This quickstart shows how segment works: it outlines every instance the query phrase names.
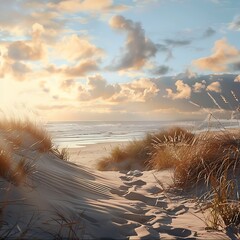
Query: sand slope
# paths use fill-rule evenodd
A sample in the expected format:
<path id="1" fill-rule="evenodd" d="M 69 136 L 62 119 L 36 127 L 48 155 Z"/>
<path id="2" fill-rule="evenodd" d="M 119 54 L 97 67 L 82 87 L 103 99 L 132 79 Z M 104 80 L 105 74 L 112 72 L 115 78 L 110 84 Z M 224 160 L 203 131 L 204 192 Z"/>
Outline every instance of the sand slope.
<path id="1" fill-rule="evenodd" d="M 164 190 L 171 182 L 171 173 L 167 171 L 158 172 L 150 171 L 132 171 L 127 173 L 113 172 L 101 172 L 82 166 L 69 163 L 57 158 L 53 153 L 42 153 L 31 145 L 22 145 L 16 148 L 7 142 L 5 138 L 5 147 L 12 151 L 12 159 L 13 163 L 23 158 L 35 165 L 35 172 L 29 176 L 24 184 L 16 186 L 2 179 L 1 184 L 1 202 L 4 206 L 2 215 L 7 224 L 0 227 L 0 233 L 3 234 L 6 229 L 13 228 L 9 237 L 21 236 L 28 239 L 36 238 L 41 239 L 71 238 L 76 239 L 194 239 L 228 239 L 224 233 L 206 232 L 204 222 L 200 221 L 203 217 L 190 199 Z"/>

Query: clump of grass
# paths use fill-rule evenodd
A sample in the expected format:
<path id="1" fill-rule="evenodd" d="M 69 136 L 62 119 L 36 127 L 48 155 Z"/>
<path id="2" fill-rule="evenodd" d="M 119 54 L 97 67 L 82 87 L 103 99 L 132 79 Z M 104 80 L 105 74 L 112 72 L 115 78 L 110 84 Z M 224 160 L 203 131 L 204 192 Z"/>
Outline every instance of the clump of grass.
<path id="1" fill-rule="evenodd" d="M 236 171 L 240 166 L 240 133 L 231 133 L 226 131 L 218 133 L 220 132 L 215 133 L 207 132 L 203 134 L 198 135 L 191 144 L 183 146 L 176 150 L 177 163 L 176 168 L 174 173 L 174 177 L 176 185 L 185 188 L 189 187 L 194 186 L 200 182 L 204 182 L 208 186 L 211 177 L 214 176 L 219 179 L 222 175 L 225 170 L 226 169 L 233 174 L 237 172 Z"/>
<path id="2" fill-rule="evenodd" d="M 97 166 L 99 170 L 122 170 L 141 169 L 164 168 L 173 166 L 169 162 L 167 163 L 165 158 L 169 152 L 167 149 L 168 146 L 183 143 L 187 144 L 191 142 L 194 138 L 194 134 L 185 129 L 178 127 L 174 127 L 169 129 L 161 131 L 158 133 L 147 134 L 143 140 L 138 140 L 130 142 L 129 144 L 122 148 L 118 147 L 114 148 L 110 154 L 110 156 L 104 158 L 99 162 Z"/>
<path id="3" fill-rule="evenodd" d="M 138 168 L 143 168 L 144 166 L 144 162 L 149 158 L 150 150 L 149 152 L 149 147 L 144 145 L 144 140 L 142 141 L 133 141 L 129 143 L 126 147 L 121 148 L 118 146 L 114 148 L 111 152 L 110 156 L 104 158 L 99 162 L 97 166 L 98 170 L 131 170 L 134 166 Z"/>
<path id="4" fill-rule="evenodd" d="M 35 172 L 35 166 L 32 162 L 25 160 L 27 159 L 22 158 L 17 164 L 13 171 L 12 172 L 12 180 L 15 185 L 18 185 L 25 181 L 27 178 L 29 176 Z"/>
<path id="5" fill-rule="evenodd" d="M 50 232 L 46 232 L 52 235 L 53 239 L 66 239 L 75 240 L 82 239 L 82 238 L 84 234 L 84 229 L 83 222 L 81 216 L 81 214 L 77 213 L 72 214 L 67 216 L 67 214 L 59 210 L 61 209 L 56 209 L 55 212 L 55 217 L 52 217 L 52 219 L 46 223 L 49 224 L 55 224 L 56 226 L 56 231 L 57 232 L 53 233 L 52 228 Z"/>
<path id="6" fill-rule="evenodd" d="M 154 142 L 152 145 L 154 149 L 150 159 L 149 161 L 149 165 L 148 165 L 150 169 L 154 169 L 161 170 L 170 168 L 174 168 L 177 164 L 178 162 L 178 158 L 177 154 L 179 150 L 180 149 L 186 146 L 188 146 L 192 144 L 195 138 L 195 134 L 192 133 L 186 129 L 180 128 L 181 127 L 170 128 L 167 132 L 163 132 L 157 136 L 156 137 Z"/>
<path id="7" fill-rule="evenodd" d="M 51 138 L 47 132 L 44 128 L 31 121 L 27 119 L 21 120 L 17 120 L 13 119 L 9 120 L 5 119 L 1 119 L 0 122 L 0 130 L 8 133 L 16 131 L 20 132 L 24 132 L 30 134 L 35 140 L 35 141 L 32 146 L 37 146 L 40 152 L 45 152 L 49 151 L 52 147 L 52 142 Z M 23 142 L 18 140 L 14 140 L 14 144 L 20 144 Z"/>
<path id="8" fill-rule="evenodd" d="M 19 149 L 19 147 L 23 144 L 23 140 L 20 135 L 12 135 L 8 134 L 6 137 L 7 141 L 8 139 L 8 143 L 10 143 L 13 147 L 14 150 Z"/>
<path id="9" fill-rule="evenodd" d="M 15 185 L 18 185 L 25 181 L 28 176 L 33 173 L 35 168 L 34 164 L 33 164 L 25 159 L 21 159 L 17 164 L 14 164 L 11 158 L 11 155 L 5 151 L 4 150 L 0 150 L 0 177 Z"/>
<path id="10" fill-rule="evenodd" d="M 162 170 L 166 169 L 173 168 L 175 167 L 177 163 L 177 159 L 174 153 L 175 150 L 173 146 L 166 145 L 164 146 L 158 146 L 157 151 L 154 153 L 149 161 L 149 165 L 148 165 L 150 169 Z"/>
<path id="11" fill-rule="evenodd" d="M 66 148 L 58 149 L 60 148 L 56 147 L 51 149 L 52 153 L 60 159 L 64 160 L 65 161 L 69 161 L 70 157 L 70 154 L 68 149 Z"/>
<path id="12" fill-rule="evenodd" d="M 210 183 L 210 189 L 198 199 L 199 203 L 201 204 L 200 208 L 202 211 L 204 217 L 204 221 L 206 225 L 206 229 L 213 230 L 227 230 L 231 235 L 239 232 L 240 216 L 239 188 L 236 179 L 229 179 L 228 174 L 226 169 L 223 174 L 220 178 L 216 178 L 215 176 L 211 176 Z"/>
<path id="13" fill-rule="evenodd" d="M 210 216 L 210 217 L 214 220 L 210 222 L 213 228 L 217 229 L 220 225 L 223 229 L 223 226 L 229 227 L 228 226 L 234 225 L 236 226 L 240 224 L 240 206 L 239 199 L 238 188 L 235 182 L 227 179 L 226 174 L 225 174 L 219 179 L 215 178 L 211 180 L 211 184 L 213 191 L 213 198 L 212 200 Z"/>

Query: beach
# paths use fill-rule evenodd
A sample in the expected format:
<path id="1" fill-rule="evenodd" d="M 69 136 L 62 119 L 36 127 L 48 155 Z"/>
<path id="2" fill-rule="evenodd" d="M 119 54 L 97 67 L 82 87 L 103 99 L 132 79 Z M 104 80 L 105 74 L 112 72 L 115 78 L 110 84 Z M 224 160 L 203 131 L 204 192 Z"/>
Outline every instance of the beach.
<path id="1" fill-rule="evenodd" d="M 4 206 L 1 215 L 6 224 L 0 228 L 0 234 L 5 238 L 8 233 L 12 238 L 35 239 L 55 239 L 59 237 L 63 239 L 200 239 L 231 239 L 230 235 L 223 231 L 216 231 L 206 226 L 206 213 L 199 206 L 195 196 L 196 190 L 188 192 L 181 191 L 174 187 L 173 169 L 161 170 L 162 171 L 136 169 L 116 171 L 98 171 L 95 166 L 101 158 L 107 156 L 117 145 L 121 148 L 127 145 L 127 141 L 107 143 L 88 144 L 79 148 L 69 148 L 69 161 L 63 161 L 64 157 L 60 150 L 46 148 L 50 143 L 45 134 L 36 130 L 32 126 L 25 130 L 21 126 L 15 127 L 14 131 L 1 130 L 0 135 L 1 151 L 0 160 L 7 159 L 12 163 L 8 167 L 22 170 L 14 174 L 14 170 L 8 169 L 10 175 L 4 175 L 1 181 L 2 187 L 1 202 Z M 6 151 L 12 154 L 4 155 Z"/>
<path id="2" fill-rule="evenodd" d="M 239 39 L 240 25 L 240 0 L 49 0 L 0 0 L 0 222 L 0 240 L 156 240 L 160 239 L 191 240 L 219 239 L 240 240 L 240 43 Z"/>
<path id="3" fill-rule="evenodd" d="M 90 144 L 80 148 L 68 148 L 68 151 L 70 155 L 70 159 L 69 160 L 74 163 L 89 167 L 90 168 L 96 169 L 97 162 L 104 157 L 106 157 L 111 151 L 113 149 L 118 146 L 120 147 L 125 146 L 128 142 L 126 141 L 124 142 L 120 142 L 104 143 Z"/>

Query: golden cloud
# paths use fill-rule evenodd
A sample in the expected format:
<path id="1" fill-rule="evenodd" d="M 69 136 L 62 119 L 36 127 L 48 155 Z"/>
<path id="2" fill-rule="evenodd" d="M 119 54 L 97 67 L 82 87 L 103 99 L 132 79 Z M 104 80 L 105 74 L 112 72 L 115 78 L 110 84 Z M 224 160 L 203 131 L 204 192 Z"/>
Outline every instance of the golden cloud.
<path id="1" fill-rule="evenodd" d="M 221 84 L 219 82 L 215 81 L 216 82 L 213 82 L 209 85 L 208 85 L 206 89 L 207 91 L 211 91 L 219 93 L 221 92 Z"/>
<path id="2" fill-rule="evenodd" d="M 167 88 L 166 90 L 167 92 L 167 96 L 165 96 L 174 100 L 177 99 L 189 99 L 191 96 L 191 87 L 187 84 L 186 84 L 181 80 L 177 80 L 175 83 L 175 85 L 177 90 L 178 91 L 174 93 L 172 89 Z"/>
<path id="3" fill-rule="evenodd" d="M 212 55 L 208 57 L 200 58 L 196 60 L 193 61 L 193 65 L 202 70 L 208 70 L 216 72 L 223 72 L 228 70 L 228 65 L 235 62 L 240 57 L 240 53 L 239 50 L 232 46 L 227 43 L 226 39 L 220 39 L 215 42 Z"/>
<path id="4" fill-rule="evenodd" d="M 101 49 L 90 43 L 86 38 L 73 34 L 73 35 L 65 37 L 59 42 L 56 44 L 55 49 L 55 55 L 69 61 L 76 61 L 88 58 L 92 58 L 97 59 L 103 56 L 105 52 Z"/>
<path id="5" fill-rule="evenodd" d="M 98 0 L 100 1 L 92 0 L 64 0 L 62 1 L 57 2 L 59 3 L 54 3 L 52 2 L 48 4 L 48 8 L 49 7 L 52 9 L 57 9 L 58 11 L 71 12 L 78 12 L 83 11 L 98 12 L 110 10 L 126 10 L 127 6 L 121 5 L 114 5 L 113 1 L 111 0 Z"/>

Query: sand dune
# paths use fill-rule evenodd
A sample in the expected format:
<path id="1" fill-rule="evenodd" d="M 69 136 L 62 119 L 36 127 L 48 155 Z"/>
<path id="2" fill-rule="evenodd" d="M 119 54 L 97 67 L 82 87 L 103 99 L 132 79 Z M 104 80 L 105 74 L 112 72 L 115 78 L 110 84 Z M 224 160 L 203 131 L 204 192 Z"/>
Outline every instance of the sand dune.
<path id="1" fill-rule="evenodd" d="M 2 225 L 0 229 L 1 236 L 11 227 L 11 232 L 8 237 L 16 237 L 44 239 L 68 238 L 77 239 L 213 239 L 228 238 L 224 233 L 206 231 L 202 214 L 190 198 L 176 193 L 172 190 L 166 191 L 171 183 L 171 171 L 156 172 L 152 171 L 108 172 L 100 172 L 85 166 L 63 161 L 51 152 L 41 152 L 31 144 L 25 144 L 15 147 L 8 141 L 5 134 L 1 134 L 2 140 L 7 148 L 11 150 L 13 164 L 23 158 L 34 165 L 35 171 L 27 177 L 26 181 L 17 186 L 1 179 L 1 202 L 3 206 L 2 216 L 6 224 Z"/>

